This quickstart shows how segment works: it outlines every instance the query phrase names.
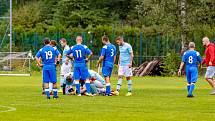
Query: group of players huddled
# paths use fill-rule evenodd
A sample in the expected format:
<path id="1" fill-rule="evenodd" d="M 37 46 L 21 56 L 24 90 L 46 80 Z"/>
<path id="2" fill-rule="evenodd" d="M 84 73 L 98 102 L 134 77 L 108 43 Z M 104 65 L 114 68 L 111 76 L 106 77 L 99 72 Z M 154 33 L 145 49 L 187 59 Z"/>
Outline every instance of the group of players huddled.
<path id="1" fill-rule="evenodd" d="M 51 40 L 48 38 L 44 38 L 43 43 L 44 41 L 45 46 L 38 51 L 36 55 L 36 60 L 38 66 L 42 67 L 42 72 L 44 92 L 49 100 L 50 98 L 50 91 L 54 92 L 53 93 L 53 98 L 56 99 L 58 98 L 57 80 L 56 67 L 57 65 L 61 65 L 60 80 L 60 85 L 61 87 L 60 92 L 63 92 L 63 94 L 70 94 L 79 96 L 83 95 L 90 96 L 94 96 L 99 94 L 109 96 L 115 95 L 119 95 L 120 88 L 122 84 L 123 75 L 125 76 L 128 83 L 128 92 L 125 96 L 131 96 L 132 86 L 132 81 L 131 79 L 132 75 L 132 71 L 133 51 L 131 45 L 123 41 L 123 37 L 119 36 L 116 40 L 116 42 L 119 46 L 120 53 L 118 63 L 117 65 L 118 69 L 118 81 L 116 91 L 112 92 L 111 89 L 111 83 L 110 79 L 116 58 L 117 52 L 115 45 L 111 44 L 109 40 L 108 36 L 104 35 L 101 40 L 104 45 L 101 50 L 100 56 L 95 67 L 99 67 L 102 62 L 102 73 L 104 80 L 97 72 L 88 69 L 87 64 L 93 54 L 91 50 L 87 46 L 82 44 L 82 37 L 77 35 L 76 41 L 76 45 L 70 47 L 67 44 L 67 40 L 63 38 L 60 41 L 61 46 L 63 49 L 62 59 L 61 55 L 56 46 L 56 41 Z"/>

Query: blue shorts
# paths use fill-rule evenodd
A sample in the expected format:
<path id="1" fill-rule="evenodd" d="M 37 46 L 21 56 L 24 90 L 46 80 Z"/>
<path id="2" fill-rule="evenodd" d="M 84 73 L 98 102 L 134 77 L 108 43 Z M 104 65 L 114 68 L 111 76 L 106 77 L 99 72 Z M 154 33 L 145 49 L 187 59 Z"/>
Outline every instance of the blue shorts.
<path id="1" fill-rule="evenodd" d="M 56 82 L 57 84 L 57 79 L 56 70 L 55 69 L 49 70 L 44 70 L 44 68 L 42 73 L 43 75 L 43 83 L 49 83 L 50 82 L 55 84 Z"/>
<path id="2" fill-rule="evenodd" d="M 111 77 L 112 72 L 113 68 L 113 67 L 104 66 L 103 68 L 102 66 L 102 73 L 104 77 Z"/>
<path id="3" fill-rule="evenodd" d="M 198 78 L 198 68 L 196 67 L 186 67 L 186 72 L 187 82 L 190 83 L 196 83 Z"/>
<path id="4" fill-rule="evenodd" d="M 86 67 L 74 67 L 74 71 L 73 76 L 74 80 L 80 80 L 80 79 L 84 80 L 89 79 L 89 75 L 88 68 Z"/>

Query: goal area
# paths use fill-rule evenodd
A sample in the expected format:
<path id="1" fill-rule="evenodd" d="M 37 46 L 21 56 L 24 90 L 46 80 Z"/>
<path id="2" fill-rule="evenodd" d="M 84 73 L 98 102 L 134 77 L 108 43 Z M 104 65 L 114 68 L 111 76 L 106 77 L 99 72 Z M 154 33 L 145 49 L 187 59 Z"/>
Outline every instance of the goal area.
<path id="1" fill-rule="evenodd" d="M 30 76 L 31 74 L 31 60 L 33 60 L 33 57 L 31 51 L 27 51 L 29 52 L 0 52 L 0 76 Z"/>

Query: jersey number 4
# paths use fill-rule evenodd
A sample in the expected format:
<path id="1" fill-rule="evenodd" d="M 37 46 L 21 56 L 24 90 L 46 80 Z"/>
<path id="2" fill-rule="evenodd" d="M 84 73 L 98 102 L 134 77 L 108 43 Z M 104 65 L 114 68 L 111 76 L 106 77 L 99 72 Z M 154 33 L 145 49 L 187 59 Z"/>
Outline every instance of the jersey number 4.
<path id="1" fill-rule="evenodd" d="M 46 56 L 46 60 L 51 59 L 52 59 L 53 53 L 52 55 L 52 51 L 47 51 L 45 52 Z"/>

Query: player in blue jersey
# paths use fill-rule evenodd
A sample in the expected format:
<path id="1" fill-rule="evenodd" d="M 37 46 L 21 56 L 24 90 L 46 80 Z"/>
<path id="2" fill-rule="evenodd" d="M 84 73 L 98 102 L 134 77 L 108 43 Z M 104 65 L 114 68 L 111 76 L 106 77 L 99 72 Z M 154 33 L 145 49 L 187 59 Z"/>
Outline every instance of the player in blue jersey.
<path id="1" fill-rule="evenodd" d="M 66 56 L 68 51 L 69 51 L 70 48 L 67 44 L 67 40 L 65 38 L 61 38 L 63 39 L 60 39 L 60 43 L 62 48 L 63 48 L 62 61 L 60 76 L 60 82 L 61 90 L 60 88 L 59 92 L 62 92 L 62 89 L 66 87 L 65 86 L 64 75 L 71 72 L 72 64 L 71 60 L 66 57 L 68 56 Z M 63 92 L 64 94 L 66 93 L 64 92 Z"/>
<path id="2" fill-rule="evenodd" d="M 100 56 L 98 61 L 97 62 L 97 68 L 102 61 L 102 73 L 105 79 L 106 83 L 106 94 L 107 96 L 111 96 L 111 86 L 110 79 L 112 72 L 116 57 L 116 47 L 112 44 L 110 42 L 108 37 L 107 36 L 103 36 L 102 38 L 102 42 L 104 45 L 101 51 L 101 56 Z"/>
<path id="3" fill-rule="evenodd" d="M 43 81 L 43 82 L 45 86 L 45 92 L 47 96 L 47 99 L 50 99 L 49 86 L 49 82 L 53 83 L 53 91 L 54 95 L 53 98 L 56 99 L 58 98 L 57 89 L 57 80 L 56 69 L 56 65 L 58 65 L 60 60 L 60 56 L 61 56 L 59 52 L 56 48 L 53 48 L 50 44 L 50 39 L 48 38 L 43 39 L 45 46 L 38 51 L 36 55 L 36 59 L 38 66 L 42 67 Z M 42 59 L 42 63 L 41 65 L 40 58 Z M 55 61 L 56 55 L 57 57 L 57 61 Z"/>
<path id="4" fill-rule="evenodd" d="M 199 52 L 195 51 L 195 44 L 194 42 L 190 42 L 189 45 L 189 50 L 185 52 L 182 58 L 182 63 L 181 61 L 180 67 L 178 73 L 179 77 L 181 74 L 181 70 L 182 70 L 184 65 L 186 65 L 186 69 L 187 85 L 187 89 L 188 93 L 187 97 L 193 97 L 193 91 L 195 87 L 195 83 L 197 82 L 198 76 L 198 61 L 201 64 L 202 59 L 201 58 Z"/>
<path id="5" fill-rule="evenodd" d="M 117 91 L 114 92 L 116 93 L 114 94 L 119 95 L 120 88 L 122 84 L 122 80 L 123 76 L 125 76 L 127 81 L 128 87 L 128 94 L 127 92 L 126 96 L 130 96 L 132 95 L 131 90 L 132 92 L 132 82 L 131 77 L 133 76 L 132 71 L 132 65 L 134 54 L 133 56 L 133 51 L 132 46 L 128 43 L 124 42 L 123 37 L 119 37 L 116 39 L 116 43 L 119 45 L 120 57 L 119 55 L 118 68 L 118 76 Z"/>
<path id="6" fill-rule="evenodd" d="M 81 96 L 80 91 L 80 85 L 79 80 L 81 79 L 85 80 L 86 87 L 87 91 L 86 95 L 88 96 L 92 96 L 90 89 L 89 73 L 88 70 L 86 63 L 90 59 L 92 55 L 92 51 L 85 45 L 82 45 L 82 38 L 81 36 L 77 36 L 76 41 L 77 44 L 70 48 L 70 49 L 67 53 L 67 57 L 71 59 L 74 59 L 74 74 L 73 76 L 75 81 L 76 87 L 77 92 L 78 96 Z M 88 58 L 87 56 L 88 54 Z"/>

